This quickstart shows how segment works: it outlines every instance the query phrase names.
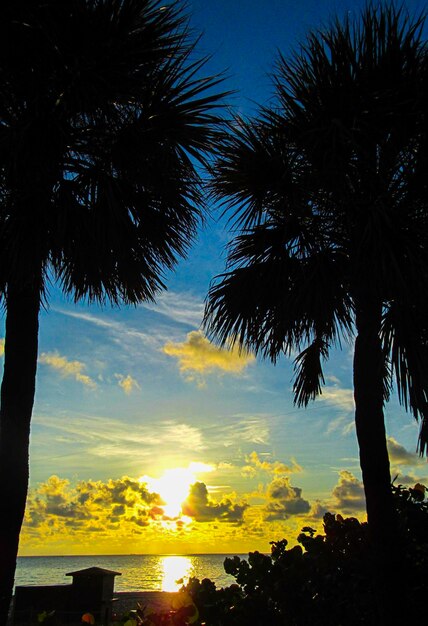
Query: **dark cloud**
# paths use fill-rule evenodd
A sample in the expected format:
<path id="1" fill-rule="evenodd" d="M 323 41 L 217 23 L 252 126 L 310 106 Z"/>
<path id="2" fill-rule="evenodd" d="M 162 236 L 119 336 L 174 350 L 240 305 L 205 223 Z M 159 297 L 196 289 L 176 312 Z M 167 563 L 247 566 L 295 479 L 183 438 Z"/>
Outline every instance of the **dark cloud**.
<path id="1" fill-rule="evenodd" d="M 77 484 L 76 489 L 78 491 L 80 500 L 85 501 L 91 497 L 95 503 L 125 505 L 132 506 L 140 502 L 148 504 L 159 500 L 159 495 L 148 491 L 147 485 L 136 480 L 127 477 L 123 477 L 119 479 L 112 479 L 105 483 L 98 481 L 82 481 Z"/>
<path id="2" fill-rule="evenodd" d="M 123 477 L 118 479 L 112 479 L 106 482 L 98 481 L 80 481 L 76 486 L 77 498 L 81 503 L 85 503 L 90 500 L 97 504 L 111 504 L 132 506 L 137 503 L 142 502 L 149 503 L 159 496 L 148 491 L 146 485 L 139 482 L 128 477 Z"/>
<path id="3" fill-rule="evenodd" d="M 201 482 L 197 482 L 190 487 L 190 492 L 188 497 L 182 506 L 182 513 L 190 517 L 199 522 L 206 522 L 216 520 L 222 520 L 236 522 L 242 521 L 244 511 L 248 508 L 248 504 L 244 503 L 240 504 L 234 503 L 227 498 L 218 503 L 209 499 L 206 485 Z"/>
<path id="4" fill-rule="evenodd" d="M 265 521 L 285 520 L 294 515 L 305 514 L 310 511 L 310 503 L 302 497 L 302 489 L 290 485 L 289 477 L 282 476 L 273 480 L 269 485 L 267 491 L 267 496 L 269 501 L 265 509 L 266 514 Z"/>
<path id="5" fill-rule="evenodd" d="M 149 517 L 153 519 L 158 519 L 164 516 L 164 509 L 158 506 L 153 506 L 148 512 Z"/>
<path id="6" fill-rule="evenodd" d="M 333 490 L 332 494 L 335 499 L 335 506 L 342 512 L 350 515 L 358 513 L 362 514 L 365 510 L 365 496 L 362 481 L 358 480 L 350 471 L 342 470 L 339 474 L 339 480 L 336 486 Z"/>
<path id="7" fill-rule="evenodd" d="M 395 476 L 393 481 L 395 485 L 403 485 L 404 487 L 408 487 L 413 488 L 416 483 L 428 484 L 428 476 L 417 476 L 411 473 L 405 474 L 398 473 L 396 477 Z"/>
<path id="8" fill-rule="evenodd" d="M 89 512 L 85 508 L 76 506 L 73 502 L 67 503 L 62 503 L 54 504 L 48 500 L 45 507 L 45 514 L 60 517 L 66 518 L 72 520 L 81 519 L 89 519 L 91 516 Z"/>
<path id="9" fill-rule="evenodd" d="M 125 521 L 127 521 L 140 527 L 145 528 L 143 527 L 147 527 L 151 524 L 150 523 L 147 517 L 141 516 L 140 515 L 136 516 L 134 516 L 136 515 L 132 516 Z"/>
<path id="10" fill-rule="evenodd" d="M 126 510 L 126 509 L 125 505 L 121 504 L 119 505 L 117 505 L 113 506 L 112 511 L 112 515 L 117 516 L 121 516 L 125 514 Z"/>

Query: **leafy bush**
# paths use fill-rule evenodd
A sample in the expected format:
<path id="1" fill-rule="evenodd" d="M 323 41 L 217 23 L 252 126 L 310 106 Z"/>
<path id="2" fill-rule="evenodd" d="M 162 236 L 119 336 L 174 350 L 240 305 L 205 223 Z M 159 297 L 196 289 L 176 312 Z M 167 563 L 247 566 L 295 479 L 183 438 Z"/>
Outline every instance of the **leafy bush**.
<path id="1" fill-rule="evenodd" d="M 286 539 L 271 543 L 271 556 L 255 552 L 249 554 L 248 560 L 242 560 L 237 556 L 225 559 L 224 570 L 236 579 L 236 583 L 227 588 L 218 590 L 212 581 L 192 579 L 182 590 L 190 594 L 199 611 L 199 622 L 211 626 L 370 626 L 379 624 L 376 606 L 376 598 L 371 576 L 373 554 L 368 539 L 368 525 L 357 520 L 327 513 L 324 517 L 324 534 L 317 534 L 313 528 L 305 527 L 297 539 L 300 545 L 289 548 Z M 405 573 L 408 584 L 408 606 L 413 613 L 409 617 L 409 624 L 425 613 L 425 600 L 428 596 L 428 541 L 426 533 L 428 526 L 428 504 L 425 499 L 425 487 L 417 484 L 413 490 L 393 485 L 394 498 L 399 515 L 402 541 L 405 549 L 407 569 Z M 403 601 L 403 590 L 397 587 L 397 602 Z"/>

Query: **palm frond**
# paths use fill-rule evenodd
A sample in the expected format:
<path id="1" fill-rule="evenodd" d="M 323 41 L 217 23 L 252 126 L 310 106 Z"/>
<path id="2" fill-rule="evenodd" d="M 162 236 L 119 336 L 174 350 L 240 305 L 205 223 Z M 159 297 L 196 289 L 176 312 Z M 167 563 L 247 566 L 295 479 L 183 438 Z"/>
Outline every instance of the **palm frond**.
<path id="1" fill-rule="evenodd" d="M 157 0 L 47 0 L 41 4 L 19 0 L 3 5 L 0 44 L 0 170 L 5 191 L 0 209 L 0 260 L 8 269 L 7 279 L 24 280 L 35 266 L 53 270 L 66 292 L 78 299 L 136 302 L 153 298 L 164 285 L 164 276 L 188 250 L 208 206 L 202 190 L 202 172 L 216 146 L 222 94 L 217 91 L 222 76 L 203 76 L 206 58 L 198 59 L 195 48 L 199 39 L 194 37 L 181 4 L 174 1 L 164 6 Z M 23 204 L 33 207 L 19 214 Z M 23 226 L 20 214 L 29 219 Z"/>
<path id="2" fill-rule="evenodd" d="M 322 367 L 321 360 L 326 361 L 329 355 L 328 344 L 322 338 L 318 337 L 310 345 L 297 356 L 294 362 L 295 380 L 293 385 L 294 401 L 297 406 L 307 406 L 310 400 L 314 400 L 321 392 L 322 386 L 325 382 Z"/>
<path id="3" fill-rule="evenodd" d="M 392 371 L 395 376 L 399 400 L 406 410 L 410 409 L 417 420 L 421 420 L 420 442 L 419 446 L 421 450 L 426 448 L 426 419 L 428 404 L 428 340 L 426 322 L 426 306 L 421 307 L 421 302 L 418 307 L 410 299 L 404 302 L 400 301 L 392 302 L 383 314 L 382 333 L 383 348 L 391 363 Z M 424 302 L 425 293 L 422 297 Z"/>
<path id="4" fill-rule="evenodd" d="M 279 55 L 273 79 L 275 97 L 250 120 L 237 118 L 227 125 L 219 146 L 221 152 L 212 168 L 214 198 L 220 201 L 237 231 L 228 251 L 227 271 L 214 281 L 208 296 L 205 323 L 211 337 L 225 343 L 230 335 L 234 341 L 275 361 L 281 352 L 297 350 L 295 390 L 296 403 L 304 405 L 319 392 L 322 382 L 322 359 L 328 355 L 328 347 L 353 332 L 354 308 L 362 291 L 385 312 L 381 332 L 383 355 L 381 382 L 384 402 L 388 399 L 394 376 L 401 402 L 422 420 L 420 448 L 425 450 L 428 364 L 426 317 L 428 250 L 427 188 L 428 142 L 427 110 L 428 66 L 424 30 L 425 12 L 412 19 L 404 6 L 368 4 L 358 19 L 335 20 L 321 30 L 311 32 L 299 51 L 289 58 Z"/>
<path id="5" fill-rule="evenodd" d="M 428 425 L 427 408 L 425 411 L 424 417 L 422 418 L 420 430 L 418 440 L 418 451 L 421 457 L 425 455 L 428 456 Z"/>
<path id="6" fill-rule="evenodd" d="M 256 228 L 238 237 L 229 255 L 230 271 L 218 277 L 209 291 L 204 323 L 209 335 L 217 338 L 224 344 L 231 340 L 241 345 L 275 361 L 282 352 L 287 354 L 312 340 L 318 328 L 322 328 L 327 342 L 340 342 L 340 336 L 351 334 L 352 313 L 343 279 L 347 260 L 334 250 L 310 250 L 304 256 L 297 242 L 296 224 L 288 224 L 286 219 L 283 223 L 270 223 Z"/>

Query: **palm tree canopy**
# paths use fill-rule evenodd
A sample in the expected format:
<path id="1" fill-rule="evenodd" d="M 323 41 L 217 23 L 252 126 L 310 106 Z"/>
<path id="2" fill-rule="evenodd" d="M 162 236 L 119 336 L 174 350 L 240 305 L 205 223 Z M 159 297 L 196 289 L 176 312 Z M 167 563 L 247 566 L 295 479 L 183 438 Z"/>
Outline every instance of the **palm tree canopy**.
<path id="1" fill-rule="evenodd" d="M 218 95 L 213 92 L 219 78 L 200 78 L 204 61 L 193 60 L 194 41 L 180 7 L 175 3 L 164 6 L 154 0 L 4 0 L 0 12 L 0 293 L 4 294 L 11 283 L 24 285 L 36 281 L 43 285 L 52 272 L 65 291 L 78 299 L 134 303 L 152 298 L 163 285 L 162 276 L 187 250 L 202 215 L 203 200 L 198 162 L 204 164 L 216 133 Z"/>
<path id="2" fill-rule="evenodd" d="M 428 49 L 422 38 L 424 16 L 412 21 L 402 8 L 368 6 L 357 21 L 336 21 L 324 30 L 311 33 L 299 52 L 289 60 L 279 56 L 274 79 L 276 98 L 273 105 L 262 108 L 256 120 L 235 119 L 224 132 L 220 156 L 214 168 L 213 193 L 227 205 L 238 232 L 230 245 L 226 272 L 218 277 L 210 289 L 204 322 L 210 336 L 224 343 L 231 340 L 275 361 L 281 353 L 300 352 L 295 361 L 295 402 L 305 405 L 322 391 L 323 377 L 322 362 L 328 358 L 329 348 L 353 337 L 356 309 L 363 298 L 378 305 L 383 320 L 379 329 L 384 357 L 384 399 L 388 399 L 393 375 L 396 379 L 400 401 L 418 417 L 427 416 L 428 396 L 428 176 Z M 424 452 L 427 442 L 427 421 L 421 431 L 420 450 Z"/>

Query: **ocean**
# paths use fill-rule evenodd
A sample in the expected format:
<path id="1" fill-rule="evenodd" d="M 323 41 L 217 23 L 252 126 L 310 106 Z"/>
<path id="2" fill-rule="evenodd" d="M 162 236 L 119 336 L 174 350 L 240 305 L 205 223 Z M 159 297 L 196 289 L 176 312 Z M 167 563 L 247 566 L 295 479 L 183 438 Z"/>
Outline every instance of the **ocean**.
<path id="1" fill-rule="evenodd" d="M 177 591 L 183 583 L 178 581 L 188 582 L 189 577 L 208 578 L 215 582 L 217 587 L 227 586 L 235 582 L 234 578 L 224 572 L 223 563 L 228 554 L 199 554 L 183 556 L 132 555 L 72 556 L 18 557 L 15 585 L 42 585 L 71 583 L 71 577 L 66 577 L 67 573 L 95 566 L 120 572 L 121 576 L 115 577 L 115 591 L 121 592 L 154 591 Z M 238 555 L 243 558 L 248 555 Z"/>

